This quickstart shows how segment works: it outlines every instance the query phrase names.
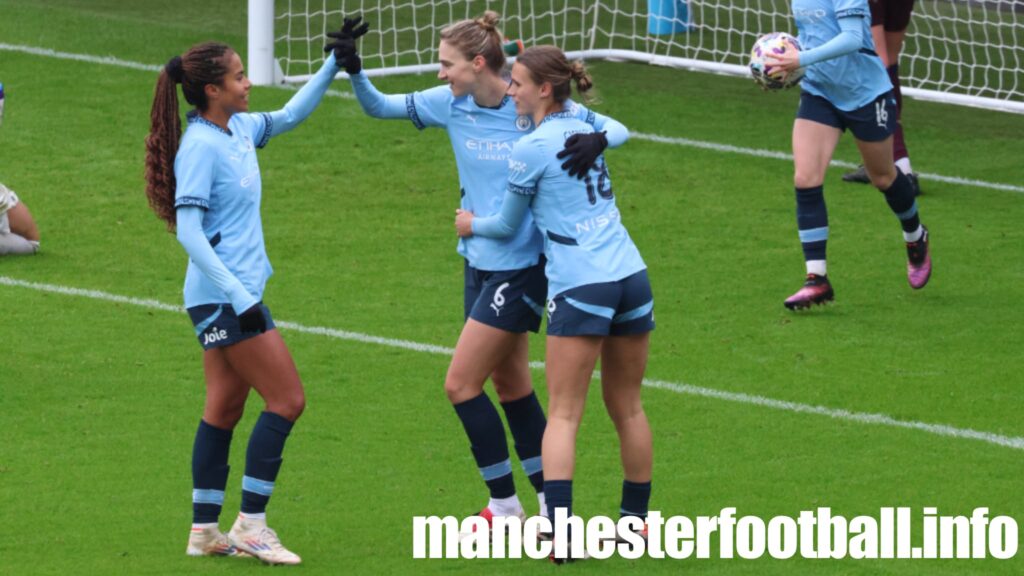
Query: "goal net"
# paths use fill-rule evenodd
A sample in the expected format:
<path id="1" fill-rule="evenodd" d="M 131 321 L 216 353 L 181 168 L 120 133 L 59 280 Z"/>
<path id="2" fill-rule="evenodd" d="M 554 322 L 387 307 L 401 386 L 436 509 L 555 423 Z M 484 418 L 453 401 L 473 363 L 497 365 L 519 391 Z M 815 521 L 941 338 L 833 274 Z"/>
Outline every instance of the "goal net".
<path id="1" fill-rule="evenodd" d="M 449 23 L 493 10 L 502 14 L 501 28 L 506 37 L 522 39 L 526 45 L 556 44 L 576 57 L 629 60 L 739 75 L 747 74 L 747 55 L 756 37 L 772 31 L 796 32 L 787 0 L 400 0 L 390 2 L 375 0 L 250 0 L 250 67 L 256 83 L 297 82 L 309 77 L 321 65 L 326 33 L 339 28 L 344 15 L 362 15 L 372 26 L 360 44 L 365 68 L 371 74 L 435 71 L 440 30 Z M 1024 0 L 916 0 L 900 63 L 904 92 L 910 96 L 1024 113 Z"/>

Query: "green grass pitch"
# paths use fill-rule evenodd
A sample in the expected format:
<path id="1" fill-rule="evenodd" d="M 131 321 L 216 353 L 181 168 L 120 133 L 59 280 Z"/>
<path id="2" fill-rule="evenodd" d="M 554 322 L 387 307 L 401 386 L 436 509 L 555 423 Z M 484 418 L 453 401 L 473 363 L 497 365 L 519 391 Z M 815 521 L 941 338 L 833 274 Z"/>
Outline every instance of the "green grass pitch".
<path id="1" fill-rule="evenodd" d="M 803 280 L 789 162 L 636 139 L 607 155 L 624 221 L 648 263 L 658 306 L 648 376 L 661 381 L 1020 438 L 1024 433 L 1021 350 L 1024 319 L 1024 194 L 922 179 L 921 213 L 934 241 L 935 275 L 925 291 L 909 290 L 899 227 L 877 190 L 840 182 L 841 169 L 830 170 L 825 186 L 831 215 L 830 269 L 838 300 L 830 307 L 793 315 L 780 304 Z M 200 352 L 185 314 L 0 283 L 0 572 L 7 574 L 243 574 L 260 568 L 256 561 L 186 558 L 184 551 L 190 518 L 190 450 L 204 395 Z M 304 125 L 261 151 L 267 248 L 276 270 L 265 297 L 278 320 L 446 347 L 454 345 L 461 326 L 461 267 L 451 223 L 459 192 L 449 142 L 442 131 L 417 132 L 408 122 L 369 120 L 352 98 L 329 98 Z M 307 389 L 308 407 L 288 445 L 269 517 L 286 545 L 304 557 L 303 574 L 540 574 L 555 569 L 544 561 L 412 560 L 412 516 L 473 514 L 487 498 L 461 429 L 442 391 L 446 356 L 283 329 Z M 1024 452 L 992 443 L 650 388 L 644 398 L 655 436 L 654 508 L 666 514 L 713 515 L 726 506 L 766 518 L 827 505 L 846 516 L 875 515 L 881 506 L 939 507 L 940 513 L 967 514 L 980 505 L 1024 521 Z M 43 251 L 34 258 L 0 258 L 0 278 L 91 290 L 178 305 L 186 256 L 145 204 L 143 158 L 155 73 L 0 49 L 0 78 L 9 93 L 0 138 L 0 180 L 20 193 L 40 224 Z M 197 41 L 220 38 L 245 51 L 244 1 L 0 0 L 0 42 L 159 65 Z M 595 108 L 640 132 L 787 153 L 796 93 L 763 94 L 748 80 L 637 65 L 594 62 L 593 71 L 603 102 Z M 905 123 L 915 167 L 922 172 L 1024 186 L 1024 117 L 907 100 Z M 578 574 L 1021 574 L 1024 560 L 1006 561 L 610 560 L 568 566 Z M 580 434 L 576 510 L 583 515 L 615 515 L 621 479 L 614 432 L 595 389 Z M 223 529 L 237 510 L 246 439 L 261 405 L 254 394 L 234 445 Z M 378 80 L 383 91 L 402 92 L 435 85 L 431 74 Z M 251 98 L 254 111 L 279 108 L 290 92 L 256 87 Z M 516 479 L 528 511 L 537 507 L 528 484 L 517 468 Z M 836 158 L 856 161 L 853 143 L 845 137 Z M 531 359 L 543 360 L 543 338 L 534 338 Z M 543 372 L 534 371 L 538 391 L 544 398 Z"/>

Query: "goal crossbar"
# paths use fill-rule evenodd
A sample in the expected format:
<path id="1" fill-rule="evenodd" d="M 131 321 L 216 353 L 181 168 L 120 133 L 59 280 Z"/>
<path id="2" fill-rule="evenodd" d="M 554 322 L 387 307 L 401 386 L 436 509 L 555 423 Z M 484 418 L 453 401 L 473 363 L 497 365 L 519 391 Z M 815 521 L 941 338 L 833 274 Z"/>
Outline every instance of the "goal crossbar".
<path id="1" fill-rule="evenodd" d="M 336 29 L 345 15 L 362 14 L 375 26 L 361 42 L 365 73 L 372 76 L 435 72 L 440 29 L 452 21 L 477 15 L 488 8 L 503 14 L 502 29 L 508 36 L 522 39 L 527 45 L 546 43 L 559 45 L 573 58 L 636 62 L 737 76 L 747 76 L 747 49 L 762 33 L 793 29 L 788 0 L 401 0 L 394 2 L 359 0 L 249 0 L 249 71 L 253 84 L 296 83 L 306 81 L 322 61 L 327 31 Z M 1024 114 L 1024 2 L 1016 0 L 917 0 L 901 59 L 902 92 L 915 98 Z"/>

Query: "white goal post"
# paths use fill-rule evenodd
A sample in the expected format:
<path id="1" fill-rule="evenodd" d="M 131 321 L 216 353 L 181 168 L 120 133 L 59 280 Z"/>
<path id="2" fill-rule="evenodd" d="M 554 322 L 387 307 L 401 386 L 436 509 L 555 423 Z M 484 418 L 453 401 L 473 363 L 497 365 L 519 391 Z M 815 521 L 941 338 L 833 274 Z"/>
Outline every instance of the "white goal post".
<path id="1" fill-rule="evenodd" d="M 368 75 L 435 72 L 440 29 L 449 23 L 493 9 L 502 15 L 501 29 L 507 37 L 521 39 L 526 45 L 557 44 L 575 58 L 620 60 L 745 76 L 749 48 L 760 34 L 776 31 L 796 32 L 790 13 L 789 0 L 395 0 L 248 0 L 248 70 L 256 85 L 304 81 L 321 65 L 327 32 L 340 28 L 343 16 L 360 14 L 372 25 L 360 45 Z M 1024 0 L 916 0 L 900 63 L 903 94 L 915 98 L 1024 113 Z"/>

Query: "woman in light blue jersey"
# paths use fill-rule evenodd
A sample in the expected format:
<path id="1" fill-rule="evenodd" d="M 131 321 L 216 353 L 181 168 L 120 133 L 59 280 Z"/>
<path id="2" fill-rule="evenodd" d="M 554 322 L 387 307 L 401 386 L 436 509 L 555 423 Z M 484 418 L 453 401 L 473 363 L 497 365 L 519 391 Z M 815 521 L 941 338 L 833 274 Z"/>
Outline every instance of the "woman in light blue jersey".
<path id="1" fill-rule="evenodd" d="M 491 495 L 482 517 L 524 515 L 515 490 L 504 428 L 497 410 L 482 389 L 489 376 L 505 412 L 522 467 L 538 494 L 541 512 L 545 513 L 541 444 L 547 421 L 534 392 L 529 369 L 527 331 L 538 331 L 546 292 L 542 259 L 543 243 L 532 221 L 525 221 L 505 239 L 469 238 L 459 241 L 458 252 L 464 257 L 464 313 L 465 323 L 445 379 L 445 391 L 466 431 L 478 469 Z M 451 141 L 460 178 L 461 208 L 485 215 L 496 213 L 503 195 L 512 145 L 535 128 L 531 117 L 518 114 L 506 93 L 509 82 L 504 72 L 506 61 L 496 12 L 486 12 L 481 18 L 459 21 L 442 30 L 439 48 L 441 86 L 410 94 L 386 95 L 377 91 L 364 72 L 356 48 L 357 35 L 336 35 L 335 56 L 344 64 L 363 110 L 373 118 L 408 119 L 418 128 L 435 127 L 446 129 Z M 622 124 L 578 106 L 573 111 L 597 130 L 573 139 L 563 152 L 567 168 L 583 177 L 606 146 L 622 145 L 629 135 Z"/>
<path id="2" fill-rule="evenodd" d="M 253 555 L 270 564 L 298 564 L 301 558 L 283 547 L 273 530 L 267 527 L 265 512 L 281 463 L 285 441 L 305 405 L 304 390 L 290 354 L 262 300 L 265 283 L 272 271 L 264 246 L 260 216 L 261 182 L 256 152 L 273 137 L 296 127 L 316 108 L 338 69 L 332 54 L 318 73 L 280 110 L 270 113 L 248 114 L 250 87 L 239 54 L 226 45 L 211 42 L 195 46 L 183 55 L 172 58 L 158 77 L 151 117 L 152 127 L 146 142 L 146 193 L 153 209 L 177 235 L 189 258 L 184 291 L 185 303 L 203 351 L 207 398 L 193 448 L 193 523 L 187 550 L 188 555 Z M 242 488 L 241 512 L 228 535 L 220 532 L 218 522 L 228 475 L 228 456 L 233 430 L 240 419 L 251 388 L 267 402 L 249 438 Z M 188 128 L 181 136 L 177 84 L 195 110 L 188 114 Z"/>
<path id="3" fill-rule="evenodd" d="M 545 238 L 546 272 L 549 282 L 546 372 L 549 391 L 548 424 L 543 443 L 546 498 L 550 516 L 563 507 L 571 514 L 576 437 L 597 358 L 601 358 L 601 376 L 604 402 L 619 435 L 624 476 L 620 513 L 643 535 L 651 487 L 652 457 L 651 431 L 641 402 L 641 385 L 647 361 L 650 331 L 654 329 L 653 298 L 644 262 L 621 221 L 603 156 L 582 180 L 568 176 L 555 156 L 569 137 L 593 132 L 593 127 L 579 120 L 569 99 L 572 82 L 582 94 L 593 85 L 581 61 L 570 64 L 562 51 L 552 45 L 528 48 L 513 65 L 510 92 L 519 113 L 530 116 L 538 128 L 514 145 L 501 212 L 484 219 L 461 209 L 456 218 L 456 228 L 461 237 L 505 237 L 520 226 L 529 213 Z"/>
<path id="4" fill-rule="evenodd" d="M 908 257 L 907 270 L 909 283 L 913 289 L 921 289 L 928 283 L 932 270 L 928 230 L 920 223 L 913 182 L 894 165 L 892 141 L 898 118 L 893 87 L 881 61 L 875 52 L 870 30 L 870 13 L 867 0 L 793 0 L 792 7 L 799 32 L 801 51 L 787 50 L 779 55 L 770 55 L 765 63 L 788 73 L 805 66 L 800 105 L 793 129 L 793 145 L 798 228 L 805 258 L 807 275 L 804 286 L 783 303 L 791 311 L 834 300 L 834 292 L 826 270 L 826 245 L 829 229 L 823 190 L 825 173 L 842 132 L 849 128 L 853 134 L 871 182 L 880 190 L 901 224 Z"/>

